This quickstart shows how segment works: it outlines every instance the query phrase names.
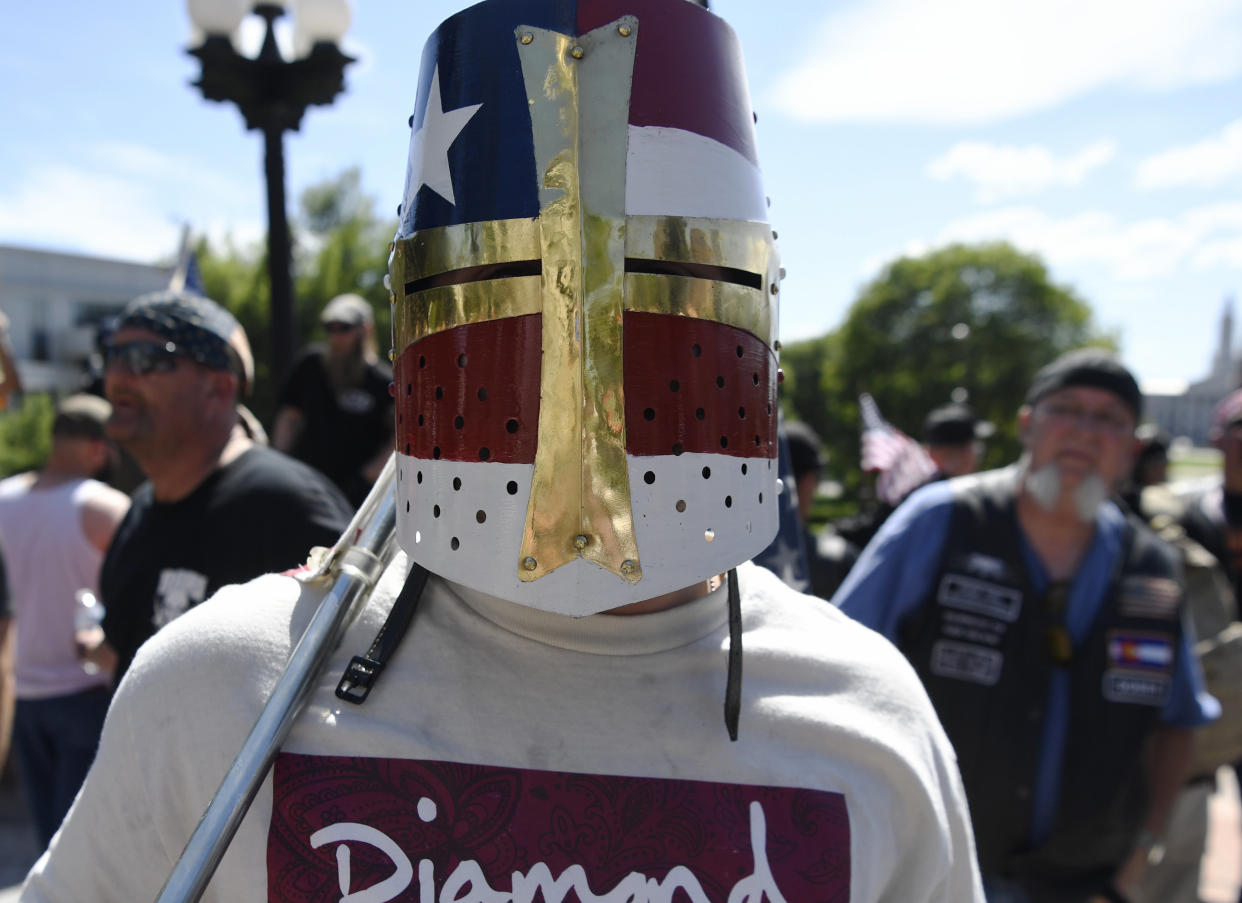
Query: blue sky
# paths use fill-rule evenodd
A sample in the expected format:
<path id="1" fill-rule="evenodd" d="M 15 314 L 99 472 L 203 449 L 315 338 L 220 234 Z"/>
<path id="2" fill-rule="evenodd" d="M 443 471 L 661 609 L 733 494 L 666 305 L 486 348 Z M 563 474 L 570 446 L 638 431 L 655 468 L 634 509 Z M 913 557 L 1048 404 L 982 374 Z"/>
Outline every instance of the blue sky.
<path id="1" fill-rule="evenodd" d="M 860 287 L 895 256 L 958 240 L 1006 239 L 1045 258 L 1055 280 L 1075 287 L 1120 341 L 1123 357 L 1144 381 L 1190 381 L 1205 374 L 1226 296 L 1242 292 L 1242 4 L 1232 0 L 870 0 L 861 2 L 713 0 L 712 7 L 738 30 L 745 50 L 771 212 L 788 275 L 782 294 L 782 338 L 786 342 L 821 334 L 837 325 Z M 181 223 L 244 243 L 261 238 L 265 222 L 261 143 L 232 106 L 205 103 L 191 86 L 198 64 L 182 52 L 192 38 L 183 5 L 132 0 L 122 6 L 53 2 L 15 7 L 0 35 L 0 122 L 0 242 L 150 261 L 173 255 Z M 418 61 L 425 38 L 439 21 L 466 4 L 447 0 L 356 0 L 345 49 L 361 59 L 347 73 L 348 92 L 331 108 L 313 108 L 286 144 L 290 205 L 301 188 L 357 164 L 368 192 L 393 209 L 400 200 Z M 253 18 L 240 39 L 258 47 Z"/>

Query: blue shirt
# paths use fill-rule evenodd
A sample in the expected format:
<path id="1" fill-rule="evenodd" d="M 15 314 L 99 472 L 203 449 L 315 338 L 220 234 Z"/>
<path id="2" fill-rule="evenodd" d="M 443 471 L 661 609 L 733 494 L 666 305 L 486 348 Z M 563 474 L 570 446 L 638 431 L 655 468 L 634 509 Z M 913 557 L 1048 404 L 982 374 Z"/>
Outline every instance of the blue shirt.
<path id="1" fill-rule="evenodd" d="M 938 573 L 953 509 L 952 484 L 942 481 L 917 490 L 893 513 L 865 549 L 832 601 L 847 614 L 896 642 L 904 619 L 929 596 Z M 1076 649 L 1083 643 L 1106 597 L 1115 559 L 1120 554 L 1125 517 L 1111 501 L 1098 510 L 1094 538 L 1071 584 L 1065 623 Z M 1069 670 L 1054 667 L 1048 690 L 1046 714 L 1042 727 L 1041 754 L 1035 782 L 1031 831 L 1031 843 L 1038 844 L 1049 835 L 1056 812 L 1069 715 Z M 1169 698 L 1161 714 L 1162 724 L 1178 727 L 1196 727 L 1219 717 L 1219 702 L 1206 692 L 1193 651 L 1193 631 L 1183 610 L 1183 633 Z M 1050 582 L 1045 569 L 1019 527 L 1024 565 L 1035 589 L 1042 592 Z"/>

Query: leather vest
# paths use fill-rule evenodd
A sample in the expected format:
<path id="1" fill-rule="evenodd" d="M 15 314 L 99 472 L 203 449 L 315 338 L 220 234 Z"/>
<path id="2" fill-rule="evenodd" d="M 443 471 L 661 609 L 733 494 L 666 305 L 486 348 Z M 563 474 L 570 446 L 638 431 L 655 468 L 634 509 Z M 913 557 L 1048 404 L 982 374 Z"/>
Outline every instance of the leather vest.
<path id="1" fill-rule="evenodd" d="M 956 751 L 970 805 L 982 874 L 1028 877 L 1053 886 L 1105 881 L 1131 850 L 1147 805 L 1143 765 L 1145 744 L 1169 696 L 1181 638 L 1180 573 L 1173 552 L 1136 519 L 1129 521 L 1102 606 L 1084 641 L 1071 651 L 1063 622 L 1068 586 L 1054 584 L 1048 593 L 1036 593 L 1024 565 L 1015 506 L 1016 474 L 1012 468 L 955 480 L 950 530 L 931 594 L 903 626 L 901 644 L 922 679 Z M 1069 717 L 1059 800 L 1050 837 L 1035 849 L 1028 843 L 1048 686 L 1055 668 L 1067 669 L 1070 683 Z"/>

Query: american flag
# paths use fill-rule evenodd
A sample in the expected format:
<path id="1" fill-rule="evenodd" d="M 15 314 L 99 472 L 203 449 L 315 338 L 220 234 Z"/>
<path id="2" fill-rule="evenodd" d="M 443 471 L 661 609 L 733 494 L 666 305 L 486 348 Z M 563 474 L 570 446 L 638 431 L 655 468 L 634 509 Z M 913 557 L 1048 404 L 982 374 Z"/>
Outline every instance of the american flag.
<path id="1" fill-rule="evenodd" d="M 864 471 L 879 474 L 876 483 L 877 496 L 887 504 L 895 506 L 912 491 L 930 478 L 936 471 L 936 465 L 923 447 L 884 419 L 873 397 L 867 392 L 859 397 L 862 422 L 861 451 L 861 466 Z"/>

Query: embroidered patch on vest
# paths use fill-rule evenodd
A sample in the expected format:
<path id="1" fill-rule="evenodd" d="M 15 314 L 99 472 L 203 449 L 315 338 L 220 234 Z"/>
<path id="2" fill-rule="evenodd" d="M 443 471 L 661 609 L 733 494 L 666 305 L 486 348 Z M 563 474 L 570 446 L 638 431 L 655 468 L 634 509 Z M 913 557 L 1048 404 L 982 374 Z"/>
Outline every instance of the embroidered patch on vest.
<path id="1" fill-rule="evenodd" d="M 933 644 L 929 671 L 938 676 L 967 681 L 987 686 L 995 686 L 1001 674 L 1004 658 L 1002 652 L 977 645 L 946 640 L 938 640 Z"/>
<path id="2" fill-rule="evenodd" d="M 1181 591 L 1177 582 L 1169 578 L 1145 576 L 1132 576 L 1124 578 L 1121 582 L 1119 593 L 1119 609 L 1122 617 L 1133 617 L 1171 620 L 1178 617 L 1178 604 L 1181 598 Z"/>
<path id="3" fill-rule="evenodd" d="M 1171 685 L 1171 678 L 1169 674 L 1119 669 L 1109 669 L 1104 674 L 1102 680 L 1102 690 L 1104 698 L 1111 702 L 1140 704 L 1161 707 L 1168 701 Z"/>
<path id="4" fill-rule="evenodd" d="M 938 600 L 940 604 L 997 618 L 1012 623 L 1018 619 L 1022 604 L 1022 593 L 1019 589 L 973 578 L 961 574 L 947 573 L 941 579 L 938 591 Z"/>
<path id="5" fill-rule="evenodd" d="M 267 846 L 268 899 L 296 903 L 374 903 L 487 899 L 515 903 L 577 903 L 588 900 L 664 901 L 679 900 L 810 900 L 845 903 L 850 899 L 850 823 L 844 795 L 826 791 L 677 780 L 563 773 L 440 762 L 279 754 L 273 774 L 273 808 Z"/>
<path id="6" fill-rule="evenodd" d="M 1174 648 L 1172 638 L 1167 635 L 1141 632 L 1112 630 L 1107 633 L 1108 663 L 1113 667 L 1162 671 L 1167 672 L 1172 669 L 1174 662 Z"/>

